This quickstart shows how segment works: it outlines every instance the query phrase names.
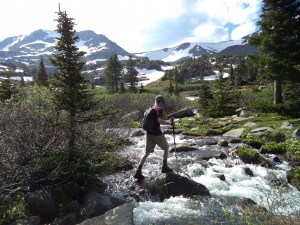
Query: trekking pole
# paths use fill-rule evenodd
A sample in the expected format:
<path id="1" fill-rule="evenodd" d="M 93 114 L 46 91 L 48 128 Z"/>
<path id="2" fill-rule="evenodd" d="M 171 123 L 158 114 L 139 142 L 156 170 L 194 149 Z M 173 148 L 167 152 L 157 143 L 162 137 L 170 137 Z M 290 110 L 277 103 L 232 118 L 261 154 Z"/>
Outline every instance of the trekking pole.
<path id="1" fill-rule="evenodd" d="M 175 168 L 176 172 L 178 172 L 177 161 L 177 152 L 176 148 L 175 135 L 175 129 L 174 122 L 174 118 L 171 118 L 171 120 L 173 132 L 174 145 L 175 151 Z"/>

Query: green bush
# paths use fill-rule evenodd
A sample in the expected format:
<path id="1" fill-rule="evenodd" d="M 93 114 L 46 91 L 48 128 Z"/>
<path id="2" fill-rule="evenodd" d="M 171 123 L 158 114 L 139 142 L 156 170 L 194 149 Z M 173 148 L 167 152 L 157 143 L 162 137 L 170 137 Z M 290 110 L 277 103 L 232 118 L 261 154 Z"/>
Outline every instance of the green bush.
<path id="1" fill-rule="evenodd" d="M 300 190 L 300 167 L 296 167 L 294 168 L 289 171 L 288 170 L 287 177 L 289 182 L 293 185 L 299 190 Z"/>
<path id="2" fill-rule="evenodd" d="M 262 148 L 268 152 L 266 153 L 277 154 L 282 154 L 286 153 L 287 150 L 286 149 L 287 147 L 285 142 L 277 143 L 279 142 L 269 141 L 271 142 L 267 142 L 261 147 L 264 147 Z"/>
<path id="3" fill-rule="evenodd" d="M 238 145 L 236 151 L 235 151 L 238 156 L 243 162 L 248 163 L 258 164 L 262 162 L 263 161 L 262 158 L 259 153 L 255 150 L 248 146 Z"/>

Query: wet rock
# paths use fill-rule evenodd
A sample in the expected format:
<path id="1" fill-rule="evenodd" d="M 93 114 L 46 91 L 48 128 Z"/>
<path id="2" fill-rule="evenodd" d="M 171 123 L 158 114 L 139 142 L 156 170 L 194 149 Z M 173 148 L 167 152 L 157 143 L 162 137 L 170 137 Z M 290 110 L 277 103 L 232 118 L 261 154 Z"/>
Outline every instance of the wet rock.
<path id="1" fill-rule="evenodd" d="M 217 144 L 220 146 L 224 147 L 228 146 L 228 140 L 222 139 L 220 140 L 219 140 Z"/>
<path id="2" fill-rule="evenodd" d="M 226 179 L 225 180 L 225 175 L 223 174 L 214 174 L 213 176 L 220 179 L 220 180 L 225 181 Z"/>
<path id="3" fill-rule="evenodd" d="M 134 131 L 130 136 L 130 137 L 134 137 L 143 136 L 145 135 L 144 131 L 141 129 Z"/>
<path id="4" fill-rule="evenodd" d="M 218 141 L 217 139 L 209 138 L 210 139 L 206 139 L 205 142 L 206 145 L 215 145 L 219 142 Z"/>
<path id="5" fill-rule="evenodd" d="M 221 150 L 205 148 L 204 149 L 200 149 L 199 151 L 198 158 L 204 160 L 208 160 L 214 158 L 222 158 L 226 157 L 222 154 L 223 152 Z"/>
<path id="6" fill-rule="evenodd" d="M 245 173 L 251 177 L 255 176 L 254 175 L 252 171 L 249 167 L 245 167 L 244 170 Z"/>
<path id="7" fill-rule="evenodd" d="M 187 178 L 174 173 L 167 173 L 166 175 L 165 184 L 165 188 L 164 190 L 166 194 L 166 196 L 181 196 L 179 195 L 188 196 L 200 195 L 205 196 L 211 196 L 209 190 L 203 185 Z"/>
<path id="8" fill-rule="evenodd" d="M 193 151 L 198 150 L 198 148 L 192 146 L 179 144 L 175 146 L 177 147 L 175 148 L 175 147 L 170 149 L 170 152 L 175 152 L 176 149 L 176 152 L 180 152 Z"/>
<path id="9" fill-rule="evenodd" d="M 229 143 L 235 144 L 238 143 L 242 143 L 242 140 L 244 139 L 240 138 L 231 138 L 233 139 L 229 139 Z"/>
<path id="10" fill-rule="evenodd" d="M 224 152 L 220 152 L 215 158 L 220 159 L 226 159 L 227 157 L 227 156 Z"/>
<path id="11" fill-rule="evenodd" d="M 273 162 L 277 163 L 281 163 L 281 161 L 279 157 L 277 156 L 276 155 L 273 159 Z"/>

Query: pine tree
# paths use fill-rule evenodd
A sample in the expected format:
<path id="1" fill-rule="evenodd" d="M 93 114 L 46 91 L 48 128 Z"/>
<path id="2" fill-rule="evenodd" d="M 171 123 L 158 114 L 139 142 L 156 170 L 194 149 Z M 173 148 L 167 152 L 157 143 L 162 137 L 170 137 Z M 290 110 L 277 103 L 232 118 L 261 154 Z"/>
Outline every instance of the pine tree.
<path id="1" fill-rule="evenodd" d="M 287 80 L 299 80 L 300 74 L 299 68 L 296 67 L 300 64 L 300 41 L 299 43 L 300 35 L 300 2 L 296 0 L 264 0 L 262 9 L 261 20 L 257 23 L 260 27 L 260 32 L 252 36 L 249 43 L 253 45 L 259 46 L 260 53 L 259 60 L 260 70 L 265 79 L 274 81 L 274 104 L 282 103 L 282 81 Z"/>
<path id="2" fill-rule="evenodd" d="M 137 78 L 138 72 L 135 68 L 135 63 L 131 56 L 127 63 L 126 68 L 127 72 L 125 74 L 125 82 L 128 82 L 130 85 L 130 91 L 134 93 L 136 92 L 136 83 L 138 80 Z"/>
<path id="3" fill-rule="evenodd" d="M 40 61 L 39 68 L 35 81 L 38 86 L 48 86 L 48 77 L 45 67 L 44 61 L 42 56 L 41 55 Z"/>
<path id="4" fill-rule="evenodd" d="M 202 80 L 200 83 L 199 96 L 199 101 L 198 99 L 199 107 L 199 112 L 205 116 L 209 115 L 209 109 L 210 103 L 213 98 L 212 90 L 211 89 L 207 82 L 207 81 Z"/>
<path id="5" fill-rule="evenodd" d="M 236 68 L 234 70 L 234 80 L 235 86 L 237 86 L 245 84 L 247 80 L 247 67 L 245 59 L 243 57 L 239 57 L 238 60 Z"/>
<path id="6" fill-rule="evenodd" d="M 118 88 L 120 80 L 121 80 L 123 67 L 116 54 L 115 53 L 111 55 L 108 61 L 108 63 L 106 68 L 104 72 L 105 76 L 105 83 L 107 88 L 110 93 L 114 93 L 118 92 Z"/>
<path id="7" fill-rule="evenodd" d="M 69 17 L 66 11 L 59 10 L 57 13 L 58 17 L 57 21 L 58 23 L 56 31 L 61 34 L 55 47 L 57 51 L 50 59 L 51 62 L 58 70 L 53 74 L 54 78 L 51 85 L 54 91 L 54 102 L 59 110 L 63 110 L 68 113 L 67 131 L 69 135 L 68 142 L 69 157 L 71 160 L 74 156 L 76 148 L 76 130 L 78 123 L 78 116 L 79 114 L 88 110 L 93 106 L 93 96 L 90 91 L 88 80 L 82 75 L 82 70 L 85 63 L 81 60 L 85 53 L 79 50 L 75 44 L 79 38 L 74 28 L 75 23 L 73 18 Z"/>
<path id="8" fill-rule="evenodd" d="M 0 99 L 1 101 L 5 101 L 11 99 L 13 92 L 13 84 L 11 79 L 12 73 L 12 71 L 7 71 L 5 75 L 5 78 L 0 79 Z"/>
<path id="9" fill-rule="evenodd" d="M 174 87 L 172 81 L 169 82 L 169 87 L 168 91 L 171 96 L 174 92 Z"/>

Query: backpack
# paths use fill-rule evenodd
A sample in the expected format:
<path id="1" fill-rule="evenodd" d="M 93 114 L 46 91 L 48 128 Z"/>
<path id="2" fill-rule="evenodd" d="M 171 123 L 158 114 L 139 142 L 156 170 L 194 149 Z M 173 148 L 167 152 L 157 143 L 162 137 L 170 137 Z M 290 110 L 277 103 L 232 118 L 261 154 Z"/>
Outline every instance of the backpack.
<path id="1" fill-rule="evenodd" d="M 157 113 L 154 107 L 150 107 L 145 111 L 143 120 L 142 121 L 142 128 L 147 131 L 153 131 L 155 127 L 155 121 L 157 118 Z"/>

